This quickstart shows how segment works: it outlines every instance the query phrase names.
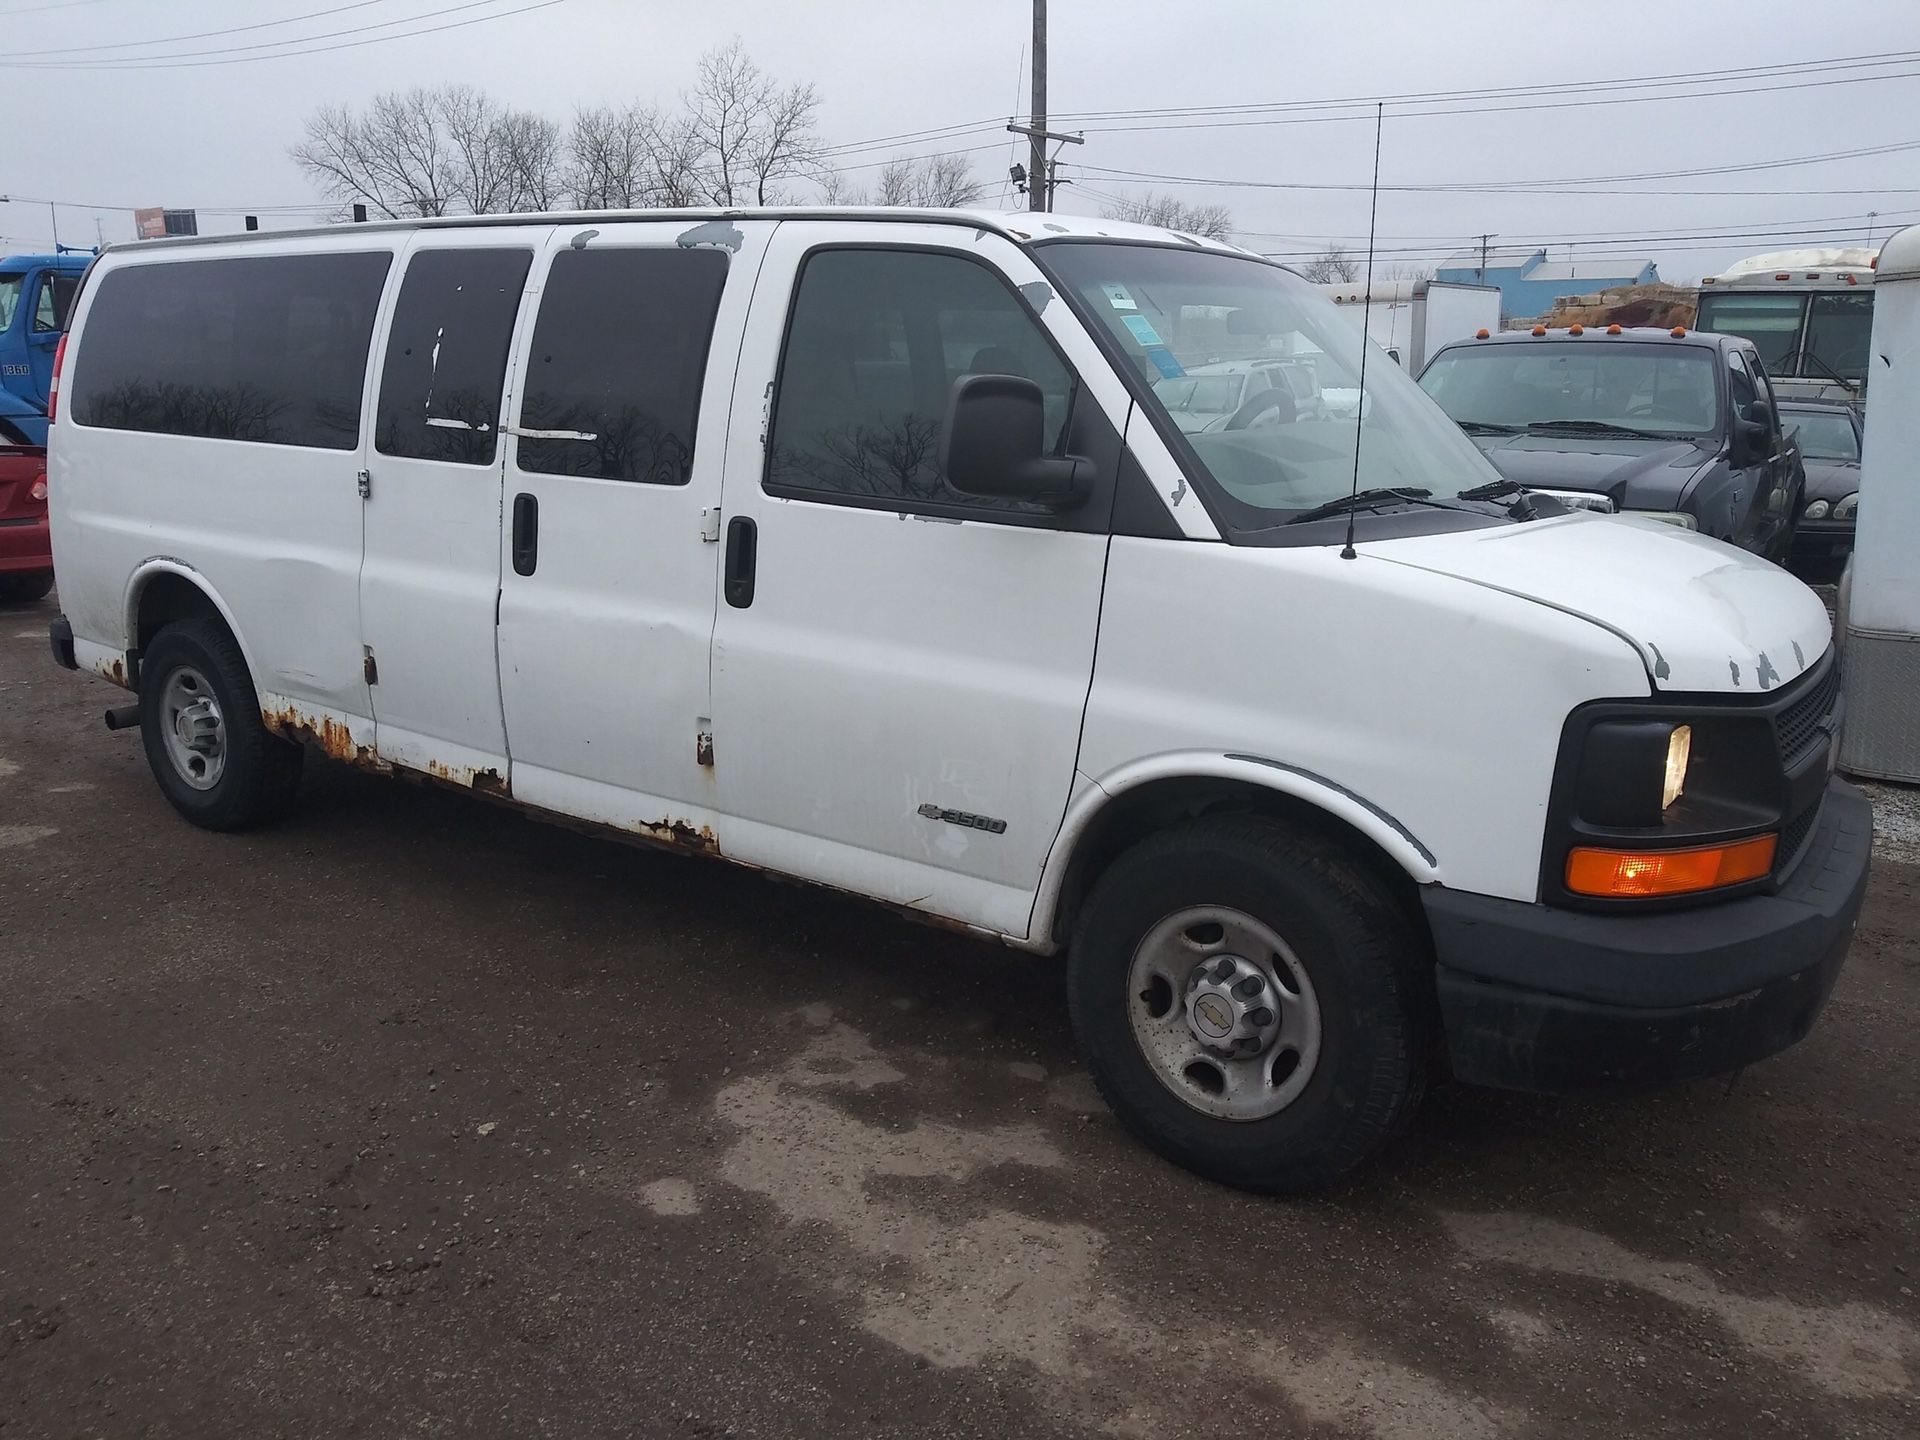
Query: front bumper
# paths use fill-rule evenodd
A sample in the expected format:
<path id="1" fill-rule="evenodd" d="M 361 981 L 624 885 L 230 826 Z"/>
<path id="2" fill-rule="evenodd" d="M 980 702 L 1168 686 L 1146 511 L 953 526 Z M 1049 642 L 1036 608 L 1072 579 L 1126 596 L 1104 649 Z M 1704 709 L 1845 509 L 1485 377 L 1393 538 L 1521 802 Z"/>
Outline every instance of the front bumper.
<path id="1" fill-rule="evenodd" d="M 1838 976 L 1863 899 L 1871 850 L 1871 808 L 1861 792 L 1837 780 L 1830 782 L 1815 835 L 1777 892 L 1645 916 L 1575 912 L 1429 887 L 1423 897 L 1436 948 L 1439 1001 L 1452 1071 L 1463 1082 L 1537 1092 L 1634 1091 L 1730 1071 L 1779 1052 L 1808 1034 Z"/>
<path id="2" fill-rule="evenodd" d="M 1810 521 L 1802 519 L 1796 527 L 1791 553 L 1794 558 L 1821 559 L 1842 556 L 1851 552 L 1855 538 L 1855 521 L 1851 519 L 1839 521 Z"/>

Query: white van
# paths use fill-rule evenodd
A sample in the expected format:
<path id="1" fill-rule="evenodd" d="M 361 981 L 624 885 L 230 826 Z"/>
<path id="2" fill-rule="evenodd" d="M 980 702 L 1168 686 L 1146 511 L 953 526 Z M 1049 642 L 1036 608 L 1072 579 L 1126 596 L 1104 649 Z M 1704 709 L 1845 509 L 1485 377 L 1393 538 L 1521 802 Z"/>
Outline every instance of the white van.
<path id="1" fill-rule="evenodd" d="M 1234 247 L 1100 219 L 956 212 L 774 210 L 433 220 L 110 247 L 93 265 L 64 352 L 50 463 L 59 660 L 133 689 L 152 773 L 186 819 L 221 830 L 264 820 L 293 796 L 303 747 L 846 890 L 1034 952 L 1068 951 L 1072 1015 L 1092 1074 L 1125 1124 L 1174 1161 L 1239 1186 L 1286 1191 L 1327 1183 L 1379 1148 L 1407 1119 L 1431 1073 L 1534 1091 L 1629 1087 L 1729 1070 L 1804 1036 L 1836 978 L 1866 883 L 1868 805 L 1830 773 L 1838 678 L 1821 601 L 1775 566 L 1669 526 L 1561 510 L 1517 491 L 1395 365 L 1367 369 L 1364 406 L 1274 405 L 1270 388 L 1219 427 L 1185 434 L 1153 385 L 1195 367 L 1313 354 L 1318 385 L 1358 394 L 1362 338 L 1308 283 Z"/>

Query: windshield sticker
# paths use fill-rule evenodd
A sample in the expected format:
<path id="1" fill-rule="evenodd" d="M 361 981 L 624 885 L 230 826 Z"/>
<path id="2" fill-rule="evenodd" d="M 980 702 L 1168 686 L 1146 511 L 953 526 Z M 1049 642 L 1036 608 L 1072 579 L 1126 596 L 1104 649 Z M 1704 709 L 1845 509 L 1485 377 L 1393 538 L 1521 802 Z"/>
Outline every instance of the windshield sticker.
<path id="1" fill-rule="evenodd" d="M 1158 369 L 1163 378 L 1178 378 L 1187 374 L 1170 350 L 1163 346 L 1157 345 L 1148 348 L 1145 353 Z"/>
<path id="2" fill-rule="evenodd" d="M 1123 316 L 1123 323 L 1137 341 L 1144 347 L 1158 346 L 1164 344 L 1147 318 L 1136 313 Z"/>
<path id="3" fill-rule="evenodd" d="M 1134 310 L 1138 308 L 1126 288 L 1119 283 L 1104 283 L 1101 288 L 1113 309 L 1122 310 Z"/>

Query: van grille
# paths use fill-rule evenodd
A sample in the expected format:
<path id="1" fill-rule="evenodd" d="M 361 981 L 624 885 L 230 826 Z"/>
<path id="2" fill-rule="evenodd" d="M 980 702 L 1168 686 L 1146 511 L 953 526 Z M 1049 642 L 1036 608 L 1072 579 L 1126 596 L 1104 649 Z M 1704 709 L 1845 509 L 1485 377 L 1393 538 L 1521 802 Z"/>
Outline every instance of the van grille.
<path id="1" fill-rule="evenodd" d="M 1775 725 L 1778 748 L 1785 769 L 1790 772 L 1822 738 L 1822 724 L 1833 712 L 1838 697 L 1840 678 L 1837 659 L 1830 657 L 1822 673 L 1812 679 L 1802 693 L 1789 702 L 1776 716 Z"/>

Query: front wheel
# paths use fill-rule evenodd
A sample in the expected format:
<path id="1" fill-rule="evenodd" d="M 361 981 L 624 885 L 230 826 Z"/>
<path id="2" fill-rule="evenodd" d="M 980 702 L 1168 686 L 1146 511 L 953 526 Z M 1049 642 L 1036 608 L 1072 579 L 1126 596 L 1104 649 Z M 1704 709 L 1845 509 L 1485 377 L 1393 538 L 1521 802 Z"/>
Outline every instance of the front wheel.
<path id="1" fill-rule="evenodd" d="M 1123 1123 L 1162 1156 L 1210 1178 L 1257 1192 L 1301 1192 L 1329 1185 L 1377 1152 L 1408 1120 L 1422 1094 L 1432 1006 L 1426 947 L 1402 908 L 1363 862 L 1336 841 L 1253 816 L 1205 820 L 1143 841 L 1115 862 L 1090 895 L 1069 959 L 1070 1006 L 1091 1077 Z"/>
<path id="2" fill-rule="evenodd" d="M 184 818 L 206 829 L 239 830 L 274 816 L 292 800 L 303 762 L 300 747 L 265 730 L 253 682 L 237 644 L 223 626 L 213 620 L 186 620 L 164 627 L 146 650 L 140 670 L 140 706 L 143 743 L 149 765 L 164 794 Z"/>

